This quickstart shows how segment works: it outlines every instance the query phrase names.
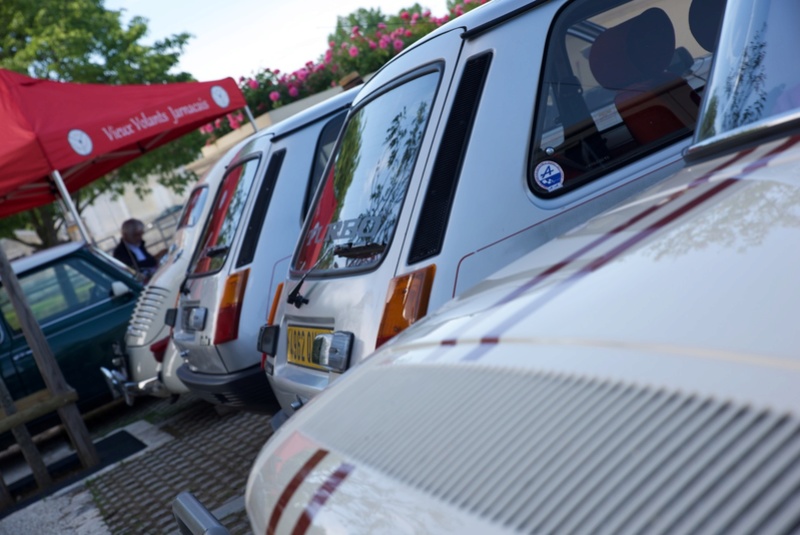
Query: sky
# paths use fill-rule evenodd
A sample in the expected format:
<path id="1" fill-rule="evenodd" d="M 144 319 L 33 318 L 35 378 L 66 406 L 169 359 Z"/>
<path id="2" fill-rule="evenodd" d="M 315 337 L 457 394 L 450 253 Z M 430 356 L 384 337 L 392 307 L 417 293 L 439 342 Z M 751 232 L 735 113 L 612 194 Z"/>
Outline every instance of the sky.
<path id="1" fill-rule="evenodd" d="M 105 0 L 106 9 L 123 10 L 123 25 L 136 15 L 147 18 L 149 32 L 143 42 L 149 43 L 177 33 L 186 32 L 193 35 L 181 58 L 178 70 L 191 73 L 198 81 L 208 81 L 230 76 L 236 80 L 266 68 L 289 72 L 299 69 L 308 61 L 317 61 L 327 48 L 327 36 L 334 31 L 338 16 L 345 16 L 360 8 L 379 8 L 385 15 L 392 15 L 417 3 L 430 10 L 435 17 L 443 16 L 447 11 L 446 0 L 346 0 L 223 0 L 218 3 L 193 0 Z"/>

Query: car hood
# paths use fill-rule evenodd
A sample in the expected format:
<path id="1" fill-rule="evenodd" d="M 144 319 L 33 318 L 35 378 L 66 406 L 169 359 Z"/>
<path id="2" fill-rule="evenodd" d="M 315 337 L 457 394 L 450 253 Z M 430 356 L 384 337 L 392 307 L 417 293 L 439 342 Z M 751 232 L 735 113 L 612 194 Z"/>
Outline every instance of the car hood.
<path id="1" fill-rule="evenodd" d="M 769 523 L 798 521 L 792 493 L 800 484 L 800 374 L 799 349 L 800 286 L 796 282 L 800 251 L 800 144 L 789 138 L 696 165 L 524 257 L 406 331 L 305 406 L 276 432 L 257 458 L 247 484 L 247 508 L 256 533 L 271 526 L 287 531 L 305 522 L 350 532 L 621 532 L 733 531 L 737 528 L 767 529 Z"/>

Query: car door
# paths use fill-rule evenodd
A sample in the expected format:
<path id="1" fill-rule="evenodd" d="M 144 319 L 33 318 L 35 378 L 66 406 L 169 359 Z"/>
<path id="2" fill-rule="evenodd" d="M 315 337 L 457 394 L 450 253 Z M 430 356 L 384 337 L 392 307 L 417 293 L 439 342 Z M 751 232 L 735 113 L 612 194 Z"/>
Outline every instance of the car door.
<path id="1" fill-rule="evenodd" d="M 20 284 L 35 318 L 39 323 L 67 383 L 77 391 L 82 409 L 95 405 L 104 400 L 109 393 L 99 369 L 101 365 L 109 366 L 114 355 L 122 349 L 120 345 L 134 304 L 135 292 L 114 296 L 111 285 L 116 279 L 110 271 L 91 261 L 88 255 L 75 254 L 64 257 L 48 264 L 19 275 Z M 27 342 L 22 333 L 20 323 L 4 288 L 0 288 L 0 308 L 10 332 L 10 349 L 12 365 L 18 375 L 20 385 L 19 394 L 26 395 L 46 388 Z"/>
<path id="2" fill-rule="evenodd" d="M 7 324 L 4 319 L 0 318 L 0 374 L 7 388 L 14 399 L 21 397 L 26 394 L 26 389 L 17 370 L 16 362 L 12 356 L 12 347 L 11 338 Z"/>

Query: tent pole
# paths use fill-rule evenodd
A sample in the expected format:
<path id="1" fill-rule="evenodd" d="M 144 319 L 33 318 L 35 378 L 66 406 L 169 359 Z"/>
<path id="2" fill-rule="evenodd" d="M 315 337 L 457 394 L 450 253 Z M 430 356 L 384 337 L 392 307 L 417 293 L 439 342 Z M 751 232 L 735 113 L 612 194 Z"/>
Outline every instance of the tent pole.
<path id="1" fill-rule="evenodd" d="M 254 129 L 254 132 L 258 132 L 258 128 L 257 128 L 255 120 L 249 107 L 247 104 L 244 108 L 246 114 L 251 124 Z"/>
<path id="2" fill-rule="evenodd" d="M 97 246 L 93 238 L 89 235 L 88 231 L 84 225 L 75 205 L 63 181 L 60 171 L 56 170 L 51 173 L 51 177 L 55 183 L 58 190 L 64 202 L 67 206 L 70 212 L 74 218 L 80 232 L 85 242 Z"/>

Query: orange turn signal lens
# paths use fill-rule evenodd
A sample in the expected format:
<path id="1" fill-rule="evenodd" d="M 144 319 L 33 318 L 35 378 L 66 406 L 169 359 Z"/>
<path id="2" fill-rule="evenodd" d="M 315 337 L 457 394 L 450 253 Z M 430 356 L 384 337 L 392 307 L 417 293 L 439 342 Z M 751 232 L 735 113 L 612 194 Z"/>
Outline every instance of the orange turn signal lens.
<path id="1" fill-rule="evenodd" d="M 267 325 L 273 325 L 274 323 L 275 317 L 280 300 L 281 295 L 283 290 L 284 284 L 283 282 L 278 284 L 275 292 L 271 306 L 267 321 Z"/>
<path id="2" fill-rule="evenodd" d="M 395 278 L 390 281 L 385 305 L 375 347 L 379 347 L 387 341 L 427 314 L 429 299 L 436 266 L 433 264 L 425 268 Z"/>
<path id="3" fill-rule="evenodd" d="M 268 371 L 269 375 L 272 375 L 273 367 L 269 366 L 267 360 L 269 356 L 274 356 L 274 348 L 272 355 L 262 350 L 262 345 L 263 334 L 265 330 L 274 325 L 275 318 L 284 286 L 283 282 L 278 284 L 275 292 L 267 320 L 267 324 L 261 327 L 261 331 L 259 335 L 259 348 L 262 352 L 261 357 L 261 369 L 264 369 Z M 273 347 L 276 347 L 277 343 L 277 333 L 273 343 Z"/>
<path id="4" fill-rule="evenodd" d="M 217 322 L 215 331 L 214 344 L 219 344 L 234 340 L 238 337 L 238 330 L 242 304 L 245 290 L 249 273 L 249 268 L 240 272 L 230 275 L 226 280 L 222 298 L 220 304 L 217 317 Z"/>

